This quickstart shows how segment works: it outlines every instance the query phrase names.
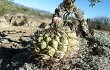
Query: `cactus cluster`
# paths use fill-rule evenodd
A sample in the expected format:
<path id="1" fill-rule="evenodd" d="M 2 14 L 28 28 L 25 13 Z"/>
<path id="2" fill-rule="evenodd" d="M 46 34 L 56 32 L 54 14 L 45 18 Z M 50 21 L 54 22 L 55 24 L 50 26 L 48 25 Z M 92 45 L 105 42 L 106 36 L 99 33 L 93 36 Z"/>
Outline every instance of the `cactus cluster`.
<path id="1" fill-rule="evenodd" d="M 58 29 L 54 30 L 56 29 L 49 29 L 42 31 L 37 32 L 35 36 L 35 38 L 33 42 L 35 47 L 36 52 L 40 52 L 40 53 L 48 55 L 48 56 L 56 58 L 61 59 L 68 53 L 66 52 L 74 51 L 78 50 L 78 46 L 77 48 L 79 42 L 77 38 L 76 33 L 72 31 L 68 28 L 63 28 L 61 29 L 62 28 Z"/>

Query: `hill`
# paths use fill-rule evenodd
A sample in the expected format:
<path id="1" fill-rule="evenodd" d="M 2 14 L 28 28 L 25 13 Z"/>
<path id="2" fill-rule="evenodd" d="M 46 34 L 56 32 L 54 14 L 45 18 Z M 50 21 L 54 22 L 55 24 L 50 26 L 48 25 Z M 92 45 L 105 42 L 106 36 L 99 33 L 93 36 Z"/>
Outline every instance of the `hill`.
<path id="1" fill-rule="evenodd" d="M 46 11 L 37 9 L 30 8 L 16 3 L 11 2 L 13 1 L 5 0 L 0 0 L 0 15 L 3 15 L 7 13 L 22 13 L 30 15 L 33 15 L 43 17 L 51 18 L 52 16 L 52 14 Z M 43 13 L 43 14 L 42 15 L 42 13 Z"/>
<path id="2" fill-rule="evenodd" d="M 35 12 L 38 12 L 48 14 L 53 14 L 51 12 L 43 10 L 36 8 L 29 7 L 16 3 L 12 3 L 15 5 L 19 7 L 21 7 L 31 9 Z"/>

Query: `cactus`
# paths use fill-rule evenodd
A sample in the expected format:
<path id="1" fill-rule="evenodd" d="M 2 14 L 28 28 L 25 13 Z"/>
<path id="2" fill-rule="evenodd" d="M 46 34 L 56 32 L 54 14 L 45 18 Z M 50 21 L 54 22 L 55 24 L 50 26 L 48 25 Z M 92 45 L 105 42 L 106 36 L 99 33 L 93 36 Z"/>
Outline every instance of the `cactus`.
<path id="1" fill-rule="evenodd" d="M 58 46 L 58 50 L 63 52 L 67 52 L 68 46 L 66 45 L 61 44 Z"/>
<path id="2" fill-rule="evenodd" d="M 52 48 L 57 49 L 58 45 L 58 42 L 56 40 L 52 40 L 49 42 L 49 46 L 54 47 Z"/>
<path id="3" fill-rule="evenodd" d="M 48 55 L 50 56 L 54 56 L 55 52 L 55 49 L 49 46 L 48 47 L 49 51 L 48 49 Z"/>
<path id="4" fill-rule="evenodd" d="M 42 49 L 42 50 L 46 48 L 46 43 L 47 42 L 43 41 L 42 42 L 41 41 L 39 45 L 40 49 Z"/>
<path id="5" fill-rule="evenodd" d="M 79 43 L 77 39 L 76 41 L 77 38 L 76 33 L 72 31 L 67 29 L 68 28 L 62 28 L 58 29 L 58 27 L 56 31 L 52 31 L 52 28 L 50 31 L 52 32 L 49 32 L 45 30 L 41 32 L 39 32 L 40 34 L 35 35 L 35 39 L 36 38 L 33 43 L 38 50 L 39 47 L 40 51 L 37 51 L 41 53 L 43 52 L 41 51 L 46 51 L 46 52 L 42 54 L 44 54 L 54 58 L 61 59 L 66 55 L 69 55 L 66 53 L 71 51 L 70 50 L 73 52 L 78 50 L 78 46 L 77 46 Z"/>

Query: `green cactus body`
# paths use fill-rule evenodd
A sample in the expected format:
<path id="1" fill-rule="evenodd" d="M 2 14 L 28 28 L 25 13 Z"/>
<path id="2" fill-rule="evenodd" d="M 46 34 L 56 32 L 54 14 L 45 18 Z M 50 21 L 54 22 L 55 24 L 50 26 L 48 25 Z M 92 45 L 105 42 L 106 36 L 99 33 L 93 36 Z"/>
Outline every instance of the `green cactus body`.
<path id="1" fill-rule="evenodd" d="M 53 57 L 55 53 L 55 49 L 49 46 L 48 47 L 48 55 L 52 57 Z"/>
<path id="2" fill-rule="evenodd" d="M 50 37 L 45 37 L 44 40 L 47 44 L 51 39 Z"/>
<path id="3" fill-rule="evenodd" d="M 44 38 L 46 37 L 50 37 L 49 36 L 48 34 L 44 34 Z"/>
<path id="4" fill-rule="evenodd" d="M 48 55 L 48 56 L 56 58 L 61 59 L 65 56 L 66 58 L 65 54 L 66 56 L 68 52 L 71 52 L 79 50 L 78 49 L 77 45 L 78 45 L 79 42 L 78 42 L 77 38 L 76 33 L 71 31 L 71 30 L 67 28 L 68 29 L 62 28 L 59 29 L 58 28 L 56 32 L 51 32 L 51 31 L 46 33 L 45 31 L 43 32 L 47 34 L 43 34 L 42 31 L 40 35 L 39 33 L 35 38 L 37 39 L 34 41 L 33 40 L 33 44 L 38 47 L 35 47 L 36 52 L 38 52 Z"/>
<path id="5" fill-rule="evenodd" d="M 46 48 L 46 43 L 47 42 L 43 41 L 39 43 L 39 46 L 42 50 Z"/>
<path id="6" fill-rule="evenodd" d="M 77 38 L 76 35 L 76 33 L 68 33 L 68 36 L 71 38 Z"/>
<path id="7" fill-rule="evenodd" d="M 60 42 L 60 40 L 59 36 L 55 35 L 57 36 L 54 36 L 54 39 L 58 42 Z"/>
<path id="8" fill-rule="evenodd" d="M 61 38 L 60 36 L 60 42 L 64 44 L 68 45 L 68 40 L 66 36 L 62 36 Z"/>
<path id="9" fill-rule="evenodd" d="M 39 42 L 41 42 L 43 39 L 43 37 L 38 37 L 37 40 Z"/>
<path id="10" fill-rule="evenodd" d="M 49 46 L 54 47 L 52 48 L 57 49 L 58 45 L 58 42 L 56 40 L 52 40 L 50 41 L 49 42 Z"/>
<path id="11" fill-rule="evenodd" d="M 61 35 L 58 31 L 56 35 L 60 37 L 61 37 Z"/>
<path id="12" fill-rule="evenodd" d="M 58 50 L 63 52 L 67 52 L 68 46 L 66 45 L 61 44 L 58 46 Z"/>
<path id="13" fill-rule="evenodd" d="M 71 32 L 71 29 L 70 28 L 66 28 L 65 31 L 66 32 Z"/>
<path id="14" fill-rule="evenodd" d="M 60 59 L 62 59 L 64 57 L 65 53 L 57 50 L 55 53 L 54 57 Z"/>

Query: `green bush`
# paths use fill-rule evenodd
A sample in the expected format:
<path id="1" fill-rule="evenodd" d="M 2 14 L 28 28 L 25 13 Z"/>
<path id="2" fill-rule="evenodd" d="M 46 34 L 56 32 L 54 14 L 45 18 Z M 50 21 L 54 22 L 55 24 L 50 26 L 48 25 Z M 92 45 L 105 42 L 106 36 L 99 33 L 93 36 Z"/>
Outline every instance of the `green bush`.
<path id="1" fill-rule="evenodd" d="M 92 29 L 101 30 L 110 30 L 110 18 L 106 16 L 98 16 L 100 17 L 91 18 L 87 19 L 87 21 L 90 27 L 94 28 Z"/>
<path id="2" fill-rule="evenodd" d="M 107 27 L 106 25 L 105 30 L 109 31 L 110 29 L 110 25 L 108 26 Z"/>

